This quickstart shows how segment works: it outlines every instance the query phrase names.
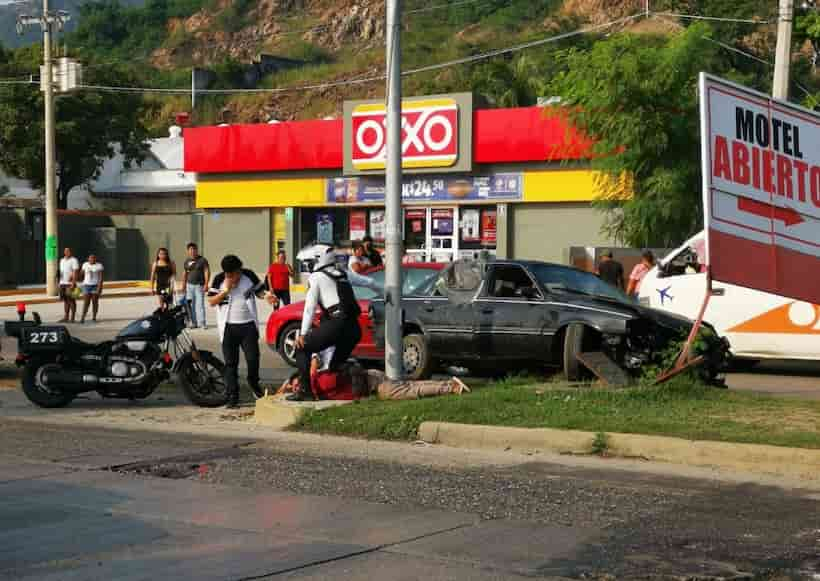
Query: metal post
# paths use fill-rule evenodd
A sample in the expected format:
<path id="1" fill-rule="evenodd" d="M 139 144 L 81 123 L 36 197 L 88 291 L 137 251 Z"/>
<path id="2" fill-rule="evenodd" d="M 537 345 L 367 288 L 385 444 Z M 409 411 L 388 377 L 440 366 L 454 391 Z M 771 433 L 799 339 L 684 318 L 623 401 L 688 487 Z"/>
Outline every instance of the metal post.
<path id="1" fill-rule="evenodd" d="M 788 100 L 792 33 L 794 10 L 794 0 L 779 0 L 778 23 L 773 90 L 773 97 L 777 99 Z"/>
<path id="2" fill-rule="evenodd" d="M 45 250 L 47 295 L 52 296 L 58 295 L 58 227 L 56 185 L 55 134 L 55 119 L 51 43 L 52 20 L 49 11 L 48 0 L 43 0 L 44 67 L 45 82 L 44 87 L 45 131 L 45 185 L 46 231 Z"/>
<path id="3" fill-rule="evenodd" d="M 401 54 L 400 31 L 401 0 L 386 0 L 386 16 L 387 20 L 386 33 L 387 94 L 386 185 L 386 225 L 385 296 L 385 367 L 387 378 L 393 381 L 401 379 L 403 372 L 402 310 L 401 300 L 402 222 L 401 218 L 402 206 L 401 193 L 402 183 L 401 136 Z"/>
<path id="4" fill-rule="evenodd" d="M 192 66 L 191 77 L 191 109 L 192 115 L 195 110 L 196 102 L 196 73 L 195 75 L 196 68 Z"/>

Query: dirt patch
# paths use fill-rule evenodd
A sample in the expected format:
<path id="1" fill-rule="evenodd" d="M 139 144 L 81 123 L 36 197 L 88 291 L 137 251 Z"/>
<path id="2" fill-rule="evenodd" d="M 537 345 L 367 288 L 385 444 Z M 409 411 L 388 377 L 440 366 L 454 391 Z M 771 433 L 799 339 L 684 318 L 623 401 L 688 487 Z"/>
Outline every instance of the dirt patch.
<path id="1" fill-rule="evenodd" d="M 770 412 L 758 411 L 750 412 L 744 411 L 730 415 L 724 415 L 712 416 L 720 420 L 724 419 L 732 422 L 778 429 L 784 432 L 815 432 L 820 431 L 820 412 L 813 410 L 785 410 L 777 409 Z"/>

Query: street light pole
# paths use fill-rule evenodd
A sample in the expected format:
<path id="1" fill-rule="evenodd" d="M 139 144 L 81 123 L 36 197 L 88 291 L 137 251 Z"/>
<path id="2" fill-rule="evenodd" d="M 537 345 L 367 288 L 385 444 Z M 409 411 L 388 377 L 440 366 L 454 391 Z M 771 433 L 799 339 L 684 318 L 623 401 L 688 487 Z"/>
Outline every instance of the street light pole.
<path id="1" fill-rule="evenodd" d="M 773 97 L 777 99 L 788 100 L 792 32 L 794 12 L 794 0 L 779 0 L 778 24 L 773 87 Z"/>
<path id="2" fill-rule="evenodd" d="M 401 277 L 402 245 L 402 206 L 401 111 L 401 57 L 400 28 L 401 0 L 386 0 L 386 54 L 387 76 L 386 90 L 387 94 L 386 113 L 387 132 L 386 141 L 386 225 L 385 298 L 385 369 L 388 380 L 395 381 L 403 377 L 403 345 L 401 291 L 402 285 Z"/>
<path id="3" fill-rule="evenodd" d="M 41 88 L 44 93 L 45 153 L 45 183 L 46 229 L 45 252 L 46 288 L 48 296 L 56 296 L 58 292 L 58 230 L 56 184 L 56 161 L 54 87 L 52 48 L 52 28 L 55 23 L 60 30 L 70 18 L 66 12 L 60 10 L 52 12 L 49 7 L 49 0 L 43 0 L 42 15 L 38 18 L 20 15 L 17 20 L 17 33 L 22 35 L 26 26 L 39 24 L 43 32 L 44 60 L 41 69 Z M 62 74 L 69 75 L 69 60 L 65 59 L 66 69 Z M 64 83 L 68 89 L 70 82 L 66 78 Z M 75 73 L 78 69 L 72 69 Z"/>
<path id="4" fill-rule="evenodd" d="M 46 281 L 47 295 L 52 296 L 58 295 L 58 255 L 57 246 L 58 228 L 56 188 L 55 121 L 51 42 L 51 20 L 49 16 L 48 0 L 43 0 L 44 67 L 45 80 L 44 89 L 45 133 L 45 170 L 46 238 L 45 245 Z"/>

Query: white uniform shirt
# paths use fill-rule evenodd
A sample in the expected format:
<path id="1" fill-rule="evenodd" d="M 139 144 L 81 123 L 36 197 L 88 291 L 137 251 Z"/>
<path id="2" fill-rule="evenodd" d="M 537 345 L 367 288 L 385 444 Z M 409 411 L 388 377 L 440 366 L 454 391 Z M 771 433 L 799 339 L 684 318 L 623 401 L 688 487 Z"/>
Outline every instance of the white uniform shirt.
<path id="1" fill-rule="evenodd" d="M 323 271 L 313 272 L 308 279 L 308 291 L 306 295 L 301 327 L 301 335 L 305 336 L 311 327 L 316 308 L 320 305 L 327 309 L 339 304 L 340 300 L 338 294 L 336 281 L 327 274 L 338 276 L 340 271 L 332 266 Z M 360 275 L 352 271 L 347 271 L 347 277 L 351 285 L 369 288 L 381 293 L 383 289 L 372 278 Z"/>

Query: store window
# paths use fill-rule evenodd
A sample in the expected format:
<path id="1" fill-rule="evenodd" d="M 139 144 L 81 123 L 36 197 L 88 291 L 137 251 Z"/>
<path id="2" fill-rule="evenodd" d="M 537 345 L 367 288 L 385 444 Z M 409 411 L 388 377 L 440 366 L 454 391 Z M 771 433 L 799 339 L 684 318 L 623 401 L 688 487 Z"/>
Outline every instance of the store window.
<path id="1" fill-rule="evenodd" d="M 318 243 L 323 244 L 344 245 L 350 242 L 350 210 L 337 208 L 322 208 L 320 209 L 305 209 L 301 210 L 300 227 L 300 248 Z"/>
<path id="2" fill-rule="evenodd" d="M 427 210 L 424 208 L 406 209 L 404 212 L 404 245 L 406 251 L 426 250 L 427 232 Z"/>
<path id="3" fill-rule="evenodd" d="M 487 251 L 490 255 L 495 256 L 497 244 L 497 212 L 495 206 L 479 206 L 471 207 L 460 207 L 460 222 L 458 247 L 460 258 L 478 258 L 482 251 Z"/>

